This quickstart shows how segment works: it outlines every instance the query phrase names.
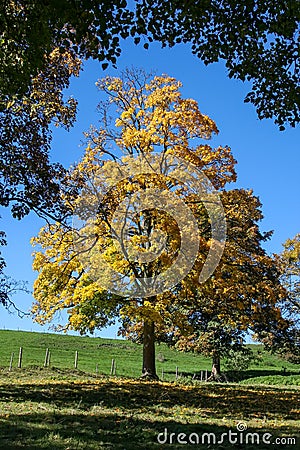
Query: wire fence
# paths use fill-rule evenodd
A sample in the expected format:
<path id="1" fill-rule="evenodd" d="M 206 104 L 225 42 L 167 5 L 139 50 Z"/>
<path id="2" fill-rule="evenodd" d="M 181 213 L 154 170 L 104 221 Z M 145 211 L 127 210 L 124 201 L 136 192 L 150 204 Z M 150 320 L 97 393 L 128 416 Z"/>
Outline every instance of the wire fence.
<path id="1" fill-rule="evenodd" d="M 31 352 L 28 348 L 26 353 L 21 345 L 16 353 L 16 351 L 11 352 L 10 358 L 7 358 L 8 366 L 2 366 L 4 369 L 8 367 L 9 372 L 15 369 L 19 369 L 31 367 L 48 368 L 55 367 L 78 370 L 91 373 L 92 372 L 98 375 L 123 376 L 128 376 L 129 372 L 135 376 L 140 375 L 140 372 L 136 373 L 136 370 L 130 370 L 130 364 L 128 361 L 125 367 L 121 362 L 121 358 L 112 357 L 109 360 L 106 354 L 106 360 L 101 363 L 97 362 L 94 363 L 94 370 L 91 370 L 91 358 L 88 359 L 89 364 L 87 365 L 86 357 L 81 360 L 80 356 L 84 356 L 84 351 L 81 355 L 78 350 L 68 352 L 68 358 L 56 358 L 56 364 L 53 364 L 52 358 L 57 350 L 52 351 L 48 346 L 46 349 L 43 358 L 39 357 L 39 364 L 33 363 L 34 359 L 27 354 Z M 163 366 L 162 362 L 159 362 L 158 373 L 161 380 L 179 379 L 187 376 L 202 381 L 207 381 L 210 374 L 207 369 L 192 373 L 188 373 L 180 370 L 179 366 L 175 366 L 173 370 Z M 28 359 L 24 365 L 24 358 Z"/>

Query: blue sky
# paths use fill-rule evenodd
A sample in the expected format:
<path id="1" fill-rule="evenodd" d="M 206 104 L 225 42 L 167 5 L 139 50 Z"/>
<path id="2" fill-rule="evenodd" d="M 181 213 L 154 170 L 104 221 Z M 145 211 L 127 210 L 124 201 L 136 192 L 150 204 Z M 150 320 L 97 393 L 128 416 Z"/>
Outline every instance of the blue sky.
<path id="1" fill-rule="evenodd" d="M 118 69 L 107 69 L 104 73 L 99 63 L 91 61 L 84 64 L 84 70 L 79 78 L 73 80 L 68 93 L 79 100 L 78 121 L 69 133 L 55 128 L 51 156 L 54 161 L 59 161 L 67 167 L 79 159 L 83 151 L 83 131 L 87 130 L 90 124 L 97 124 L 98 120 L 96 108 L 101 96 L 95 85 L 96 80 L 107 75 L 117 76 L 124 67 L 141 67 L 148 71 L 154 70 L 157 75 L 166 74 L 174 77 L 183 83 L 182 93 L 184 97 L 196 99 L 202 112 L 210 116 L 216 123 L 220 132 L 213 140 L 212 145 L 227 145 L 231 147 L 234 156 L 238 162 L 237 167 L 238 180 L 235 187 L 252 188 L 263 204 L 264 219 L 260 226 L 263 231 L 274 230 L 273 237 L 265 246 L 269 253 L 280 251 L 282 242 L 300 232 L 300 191 L 298 182 L 300 166 L 300 129 L 288 129 L 281 133 L 271 120 L 258 120 L 253 106 L 242 102 L 250 88 L 249 84 L 236 80 L 229 80 L 223 62 L 205 67 L 203 63 L 194 56 L 187 45 L 179 45 L 171 49 L 161 49 L 158 44 L 152 44 L 148 50 L 127 41 L 122 44 L 123 52 L 118 61 Z M 36 275 L 31 269 L 32 259 L 32 249 L 29 242 L 30 238 L 37 233 L 43 222 L 31 214 L 20 222 L 10 218 L 9 211 L 1 210 L 2 227 L 7 233 L 8 245 L 3 252 L 7 262 L 6 273 L 17 279 L 27 280 L 30 289 Z M 40 331 L 48 331 L 48 326 L 41 327 L 28 318 L 21 319 L 1 309 L 0 328 Z M 31 295 L 19 294 L 14 299 L 22 309 L 28 309 L 33 301 Z M 116 337 L 116 326 L 96 334 L 103 336 Z"/>

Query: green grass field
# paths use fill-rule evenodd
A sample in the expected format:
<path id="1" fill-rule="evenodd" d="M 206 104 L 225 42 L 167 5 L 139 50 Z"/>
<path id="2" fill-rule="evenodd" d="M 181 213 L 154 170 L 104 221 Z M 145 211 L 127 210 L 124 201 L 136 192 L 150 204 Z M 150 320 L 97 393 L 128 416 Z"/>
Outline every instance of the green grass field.
<path id="1" fill-rule="evenodd" d="M 42 367 L 44 364 L 46 349 L 50 349 L 50 367 L 62 369 L 74 369 L 75 351 L 78 351 L 78 369 L 82 371 L 95 374 L 97 364 L 99 374 L 106 375 L 110 374 L 112 358 L 116 363 L 116 376 L 137 378 L 141 375 L 142 355 L 142 346 L 123 340 L 106 339 L 55 334 L 18 331 L 0 330 L 0 367 L 5 368 L 9 367 L 12 351 L 14 354 L 13 367 L 17 367 L 19 348 L 23 347 L 22 367 Z M 156 347 L 156 356 L 157 372 L 160 378 L 164 371 L 164 381 L 173 381 L 175 377 L 176 365 L 182 377 L 191 378 L 194 373 L 211 369 L 211 362 L 209 358 L 189 353 L 183 353 L 169 348 L 162 343 Z M 300 366 L 292 364 L 262 350 L 261 346 L 253 345 L 253 349 L 260 352 L 260 361 L 254 365 L 251 365 L 247 371 L 235 374 L 229 374 L 229 379 L 234 380 L 248 378 L 256 378 L 260 376 L 282 376 L 284 366 L 287 374 L 298 376 L 300 372 Z"/>
<path id="2" fill-rule="evenodd" d="M 113 450 L 188 449 L 204 448 L 211 449 L 298 449 L 300 440 L 300 430 L 299 367 L 263 352 L 259 365 L 250 367 L 248 371 L 236 374 L 241 382 L 220 384 L 191 380 L 193 372 L 210 368 L 210 360 L 201 357 L 177 352 L 162 345 L 157 348 L 158 375 L 164 369 L 165 381 L 149 382 L 139 380 L 141 365 L 141 347 L 126 341 L 72 336 L 11 331 L 0 331 L 0 449 L 93 450 L 109 449 Z M 19 346 L 23 348 L 23 369 L 16 368 Z M 43 368 L 46 347 L 51 351 L 50 367 Z M 112 357 L 117 361 L 117 376 L 109 376 Z M 236 433 L 240 442 L 236 445 L 229 441 L 229 433 Z M 8 371 L 11 352 L 15 354 L 13 369 Z M 79 352 L 78 370 L 74 369 L 75 350 Z M 182 375 L 175 381 L 175 369 L 177 365 Z M 268 438 L 268 443 L 263 443 L 263 436 Z M 98 373 L 94 372 L 97 363 L 99 368 Z M 288 439 L 297 438 L 296 444 Z M 157 436 L 162 432 L 159 443 Z M 287 369 L 283 375 L 282 366 Z"/>

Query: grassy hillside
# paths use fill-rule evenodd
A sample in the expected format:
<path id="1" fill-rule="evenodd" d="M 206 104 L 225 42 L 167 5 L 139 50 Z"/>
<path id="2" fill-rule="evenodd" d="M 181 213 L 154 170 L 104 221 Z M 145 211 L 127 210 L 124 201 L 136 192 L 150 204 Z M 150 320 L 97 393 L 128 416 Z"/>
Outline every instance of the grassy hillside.
<path id="1" fill-rule="evenodd" d="M 36 366 L 43 367 L 46 349 L 51 351 L 50 366 L 62 369 L 74 369 L 75 352 L 78 351 L 78 369 L 85 372 L 95 373 L 97 364 L 99 374 L 110 375 L 111 360 L 115 359 L 117 368 L 116 372 L 117 376 L 130 377 L 139 377 L 141 372 L 142 349 L 140 345 L 134 344 L 129 341 L 64 335 L 46 333 L 0 330 L 0 367 L 8 368 L 12 351 L 14 354 L 14 360 L 13 367 L 17 366 L 19 347 L 23 347 L 23 360 L 22 367 Z M 157 346 L 156 353 L 157 371 L 160 378 L 163 370 L 165 380 L 174 380 L 177 365 L 179 372 L 190 377 L 197 371 L 210 369 L 211 365 L 210 359 L 190 353 L 182 353 L 171 349 L 162 344 Z M 300 367 L 283 360 L 262 350 L 260 346 L 252 346 L 255 352 L 260 351 L 260 360 L 245 373 L 239 375 L 240 379 L 261 376 L 276 376 L 283 373 L 284 366 L 287 374 L 299 373 Z M 233 379 L 239 378 L 233 376 Z"/>

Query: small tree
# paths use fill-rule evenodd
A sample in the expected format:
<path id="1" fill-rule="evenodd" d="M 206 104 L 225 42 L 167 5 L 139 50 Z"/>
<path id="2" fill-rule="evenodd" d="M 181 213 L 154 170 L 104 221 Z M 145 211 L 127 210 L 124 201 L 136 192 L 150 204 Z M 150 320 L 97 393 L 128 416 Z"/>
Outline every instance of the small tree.
<path id="1" fill-rule="evenodd" d="M 250 348 L 245 347 L 240 350 L 237 351 L 231 350 L 228 355 L 225 359 L 225 365 L 226 369 L 236 371 L 240 371 L 247 370 L 251 364 L 252 363 L 260 360 L 258 358 Z"/>

